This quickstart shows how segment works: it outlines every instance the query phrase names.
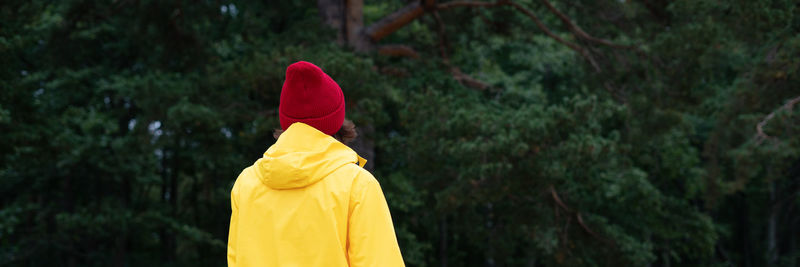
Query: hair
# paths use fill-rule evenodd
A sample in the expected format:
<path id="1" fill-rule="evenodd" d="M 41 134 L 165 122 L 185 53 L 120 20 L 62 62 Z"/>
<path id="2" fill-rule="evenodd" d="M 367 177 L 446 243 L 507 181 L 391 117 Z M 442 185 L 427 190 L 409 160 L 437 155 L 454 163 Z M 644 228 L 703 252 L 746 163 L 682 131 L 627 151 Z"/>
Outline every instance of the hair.
<path id="1" fill-rule="evenodd" d="M 344 119 L 342 126 L 332 137 L 345 144 L 348 144 L 358 137 L 358 135 L 355 124 L 349 119 Z M 280 135 L 285 131 L 281 129 L 276 129 L 273 133 L 273 138 L 278 139 Z"/>

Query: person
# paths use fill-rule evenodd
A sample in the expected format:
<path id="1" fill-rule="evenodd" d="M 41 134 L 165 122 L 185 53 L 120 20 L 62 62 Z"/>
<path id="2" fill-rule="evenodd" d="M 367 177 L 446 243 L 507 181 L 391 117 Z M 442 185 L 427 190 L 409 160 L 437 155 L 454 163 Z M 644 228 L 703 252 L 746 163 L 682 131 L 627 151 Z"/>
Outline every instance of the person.
<path id="1" fill-rule="evenodd" d="M 341 89 L 335 81 L 312 63 L 301 61 L 288 66 L 280 97 L 279 116 L 281 131 L 276 131 L 277 141 L 252 166 L 245 168 L 237 178 L 231 191 L 231 217 L 227 255 L 228 265 L 240 267 L 261 266 L 404 266 L 387 203 L 377 180 L 363 167 L 366 161 L 341 142 L 355 138 L 354 124 L 345 120 L 345 100 Z"/>

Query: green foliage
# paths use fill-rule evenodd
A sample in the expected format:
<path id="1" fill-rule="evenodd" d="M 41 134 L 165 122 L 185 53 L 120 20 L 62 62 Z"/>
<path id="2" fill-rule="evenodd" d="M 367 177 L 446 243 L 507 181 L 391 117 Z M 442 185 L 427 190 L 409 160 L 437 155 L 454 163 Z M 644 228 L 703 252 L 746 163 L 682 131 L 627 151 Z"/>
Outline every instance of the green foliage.
<path id="1" fill-rule="evenodd" d="M 0 122 L 3 153 L 2 162 L 2 252 L 0 264 L 47 265 L 62 263 L 74 265 L 200 265 L 217 266 L 224 264 L 229 214 L 229 189 L 238 172 L 257 158 L 272 143 L 271 132 L 277 125 L 277 104 L 285 66 L 299 59 L 314 61 L 337 78 L 349 100 L 350 115 L 368 123 L 381 123 L 386 117 L 360 115 L 361 110 L 381 111 L 379 76 L 362 71 L 372 65 L 368 58 L 358 57 L 329 42 L 330 36 L 315 20 L 297 20 L 314 13 L 312 7 L 286 3 L 273 7 L 294 12 L 278 12 L 255 3 L 227 3 L 225 13 L 214 3 L 184 5 L 159 1 L 117 2 L 64 1 L 51 3 L 21 1 L 3 4 L 2 12 L 15 20 L 3 20 L 3 53 L 15 57 L 4 65 Z M 310 43 L 298 45 L 293 40 L 304 40 Z"/>
<path id="2" fill-rule="evenodd" d="M 440 9 L 446 37 L 445 48 L 450 64 L 492 86 L 480 91 L 457 82 L 441 58 L 437 25 L 432 16 L 422 16 L 381 42 L 407 44 L 422 54 L 421 59 L 401 59 L 372 54 L 357 54 L 335 43 L 336 35 L 319 21 L 316 4 L 297 2 L 71 1 L 9 1 L 0 8 L 0 73 L 0 265 L 92 265 L 223 266 L 230 207 L 229 190 L 238 172 L 256 160 L 273 141 L 272 130 L 278 127 L 277 110 L 285 66 L 300 59 L 314 62 L 338 81 L 347 98 L 348 117 L 363 129 L 362 138 L 374 143 L 375 170 L 390 206 L 403 255 L 409 266 L 529 266 L 540 265 L 597 266 L 793 266 L 798 264 L 800 153 L 800 107 L 788 108 L 783 105 L 800 95 L 800 18 L 794 1 L 588 1 L 554 2 L 555 6 L 592 35 L 641 50 L 612 48 L 579 39 L 539 1 L 517 1 L 537 14 L 556 35 L 590 49 L 602 70 L 597 73 L 579 54 L 541 32 L 532 20 L 509 7 Z M 364 12 L 366 22 L 373 22 L 407 3 L 367 1 Z M 761 122 L 765 137 L 755 131 Z"/>

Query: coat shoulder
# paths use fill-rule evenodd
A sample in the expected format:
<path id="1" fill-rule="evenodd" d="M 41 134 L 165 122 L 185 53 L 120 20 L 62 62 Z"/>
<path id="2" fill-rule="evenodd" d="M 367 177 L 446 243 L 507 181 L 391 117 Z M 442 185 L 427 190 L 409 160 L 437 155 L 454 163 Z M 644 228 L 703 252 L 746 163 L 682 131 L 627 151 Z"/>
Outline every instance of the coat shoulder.
<path id="1" fill-rule="evenodd" d="M 356 164 L 349 164 L 341 168 L 341 171 L 348 173 L 348 176 L 352 177 L 352 183 L 351 187 L 354 192 L 360 192 L 369 187 L 380 186 L 378 180 L 367 170 L 361 167 Z"/>
<path id="2" fill-rule="evenodd" d="M 234 188 L 244 189 L 253 187 L 261 184 L 260 180 L 256 174 L 254 166 L 248 166 L 239 173 L 234 184 Z"/>

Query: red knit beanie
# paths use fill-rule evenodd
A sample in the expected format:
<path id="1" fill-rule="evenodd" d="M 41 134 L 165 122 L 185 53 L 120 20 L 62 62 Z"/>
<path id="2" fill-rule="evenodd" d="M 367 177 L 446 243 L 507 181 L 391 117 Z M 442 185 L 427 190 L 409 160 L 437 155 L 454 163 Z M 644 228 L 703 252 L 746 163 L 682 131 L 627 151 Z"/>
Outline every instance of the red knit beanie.
<path id="1" fill-rule="evenodd" d="M 304 60 L 290 65 L 286 71 L 286 79 L 283 85 L 280 98 L 279 115 L 281 127 L 285 131 L 292 123 L 299 122 L 307 124 L 328 135 L 333 135 L 341 128 L 345 115 L 345 103 L 342 91 L 336 82 L 315 65 Z"/>

